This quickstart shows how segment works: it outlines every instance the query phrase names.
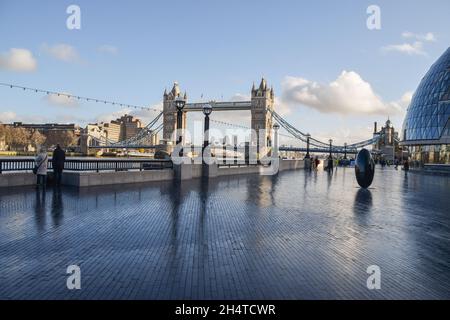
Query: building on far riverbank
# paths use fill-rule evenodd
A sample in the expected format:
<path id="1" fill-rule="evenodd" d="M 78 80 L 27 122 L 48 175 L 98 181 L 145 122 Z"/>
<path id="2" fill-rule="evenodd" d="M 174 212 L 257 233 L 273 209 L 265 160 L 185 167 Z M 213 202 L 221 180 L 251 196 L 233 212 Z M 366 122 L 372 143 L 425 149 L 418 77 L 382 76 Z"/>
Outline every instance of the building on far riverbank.
<path id="1" fill-rule="evenodd" d="M 388 119 L 385 124 L 385 126 L 381 127 L 380 131 L 377 130 L 377 122 L 374 123 L 374 137 L 381 134 L 383 136 L 375 142 L 372 147 L 372 151 L 377 154 L 379 158 L 393 163 L 396 159 L 401 161 L 408 158 L 408 152 L 403 147 L 399 145 L 399 137 L 398 133 L 395 129 L 390 120 Z"/>
<path id="2" fill-rule="evenodd" d="M 71 147 L 72 149 L 76 149 L 79 143 L 80 131 L 80 127 L 75 124 L 44 123 L 42 124 L 30 123 L 14 122 L 11 124 L 4 124 L 0 123 L 0 151 L 4 151 L 35 152 L 39 146 L 43 145 L 51 148 L 58 144 L 64 147 Z"/>

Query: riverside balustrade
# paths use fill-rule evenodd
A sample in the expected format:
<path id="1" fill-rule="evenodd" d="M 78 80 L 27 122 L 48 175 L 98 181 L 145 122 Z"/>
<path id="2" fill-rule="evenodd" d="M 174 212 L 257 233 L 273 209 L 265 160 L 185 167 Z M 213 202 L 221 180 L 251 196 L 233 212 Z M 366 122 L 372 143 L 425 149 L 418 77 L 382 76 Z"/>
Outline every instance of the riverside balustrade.
<path id="1" fill-rule="evenodd" d="M 141 159 L 128 159 L 124 160 L 120 159 L 66 159 L 65 164 L 65 171 L 91 171 L 95 172 L 106 171 L 133 171 L 171 169 L 173 168 L 173 164 L 171 160 Z M 0 173 L 9 172 L 32 171 L 35 165 L 34 159 L 0 159 Z M 48 170 L 52 169 L 52 160 L 50 157 L 48 164 Z"/>

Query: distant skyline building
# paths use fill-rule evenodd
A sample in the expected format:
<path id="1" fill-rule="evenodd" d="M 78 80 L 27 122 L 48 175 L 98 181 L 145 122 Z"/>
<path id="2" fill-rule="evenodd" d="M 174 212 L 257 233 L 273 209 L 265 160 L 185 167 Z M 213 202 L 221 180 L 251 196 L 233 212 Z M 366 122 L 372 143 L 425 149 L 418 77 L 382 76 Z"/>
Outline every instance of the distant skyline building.
<path id="1" fill-rule="evenodd" d="M 85 129 L 85 132 L 89 135 L 98 139 L 101 140 L 109 141 L 113 143 L 120 141 L 120 131 L 121 127 L 120 124 L 112 121 L 113 122 L 106 123 L 102 122 L 97 124 L 88 124 Z"/>
<path id="2" fill-rule="evenodd" d="M 134 118 L 134 116 L 126 114 L 125 115 L 115 121 L 111 122 L 112 123 L 119 124 L 120 126 L 120 136 L 119 141 L 121 141 L 129 139 L 137 135 L 143 127 L 142 123 L 139 118 Z"/>
<path id="3" fill-rule="evenodd" d="M 109 122 L 103 122 L 91 124 L 88 124 L 84 130 L 84 134 L 85 133 L 100 140 L 106 141 L 114 143 L 126 140 L 131 138 L 137 135 L 143 127 L 141 120 L 131 115 L 125 114 L 125 115 Z"/>
<path id="4" fill-rule="evenodd" d="M 399 133 L 396 131 L 389 118 L 384 125 L 379 131 L 377 122 L 374 123 L 374 131 L 373 135 L 376 136 L 381 135 L 381 138 L 376 141 L 372 146 L 372 151 L 377 154 L 378 154 L 387 161 L 393 162 L 396 159 L 401 160 L 407 157 L 407 153 L 399 144 Z"/>
<path id="5" fill-rule="evenodd" d="M 114 142 L 118 142 L 120 140 L 121 128 L 121 124 L 116 121 L 112 121 L 108 123 L 103 123 L 103 127 L 102 128 L 103 130 L 106 134 L 106 138 L 110 141 Z"/>
<path id="6" fill-rule="evenodd" d="M 126 114 L 121 117 L 109 122 L 104 122 L 89 124 L 83 129 L 83 133 L 80 145 L 82 153 L 88 154 L 89 146 L 101 146 L 121 142 L 137 136 L 142 130 L 146 130 L 142 124 L 141 120 L 131 115 Z M 159 140 L 156 132 L 150 130 L 147 135 L 148 137 L 144 143 L 146 145 L 155 145 L 159 143 Z"/>
<path id="7" fill-rule="evenodd" d="M 417 89 L 407 110 L 406 116 L 404 120 L 402 133 L 403 135 L 401 144 L 409 147 L 411 155 L 411 159 L 423 163 L 450 164 L 450 48 L 448 48 L 436 62 L 431 67 L 421 81 Z"/>
<path id="8" fill-rule="evenodd" d="M 15 128 L 24 128 L 32 131 L 36 130 L 43 134 L 45 134 L 49 132 L 50 131 L 66 131 L 73 132 L 77 137 L 80 133 L 80 127 L 77 125 L 72 123 L 70 124 L 65 124 L 51 123 L 39 124 L 18 122 L 14 122 L 10 125 Z"/>

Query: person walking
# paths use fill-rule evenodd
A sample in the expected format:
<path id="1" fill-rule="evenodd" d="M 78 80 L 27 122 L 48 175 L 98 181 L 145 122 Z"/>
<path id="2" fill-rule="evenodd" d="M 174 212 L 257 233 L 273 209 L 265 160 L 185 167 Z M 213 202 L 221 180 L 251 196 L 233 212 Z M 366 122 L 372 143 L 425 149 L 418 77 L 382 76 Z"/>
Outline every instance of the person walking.
<path id="1" fill-rule="evenodd" d="M 35 167 L 33 171 L 37 176 L 37 187 L 42 186 L 44 189 L 46 186 L 47 177 L 48 161 L 48 156 L 46 151 L 45 148 L 41 147 L 38 154 L 35 159 Z"/>
<path id="2" fill-rule="evenodd" d="M 407 158 L 404 162 L 403 167 L 405 172 L 409 171 L 409 162 Z"/>
<path id="3" fill-rule="evenodd" d="M 316 155 L 314 162 L 315 162 L 315 170 L 318 171 L 318 168 L 320 164 L 320 161 Z"/>
<path id="4" fill-rule="evenodd" d="M 327 166 L 327 171 L 333 173 L 333 162 L 334 162 L 332 157 L 330 156 L 328 157 Z"/>
<path id="5" fill-rule="evenodd" d="M 59 144 L 57 144 L 52 156 L 52 163 L 54 175 L 55 183 L 56 187 L 61 185 L 62 173 L 64 169 L 65 159 L 65 151 L 61 148 Z"/>

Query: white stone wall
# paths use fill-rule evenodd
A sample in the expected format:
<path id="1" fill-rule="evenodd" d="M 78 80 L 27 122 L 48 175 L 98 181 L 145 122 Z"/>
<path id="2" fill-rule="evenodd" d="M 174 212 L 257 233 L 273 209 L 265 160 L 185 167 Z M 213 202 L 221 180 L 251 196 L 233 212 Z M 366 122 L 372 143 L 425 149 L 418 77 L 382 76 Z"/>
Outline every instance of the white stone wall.
<path id="1" fill-rule="evenodd" d="M 80 187 L 135 183 L 149 182 L 154 181 L 165 181 L 174 179 L 177 170 L 167 169 L 162 170 L 132 171 L 89 172 L 75 172 L 65 171 L 61 182 L 65 185 Z M 31 173 L 5 173 L 0 175 L 0 187 L 10 187 L 34 185 L 36 182 L 36 176 Z M 215 176 L 223 176 L 249 174 L 259 174 L 261 170 L 260 166 L 232 166 L 228 167 L 223 167 L 212 170 L 211 179 Z M 187 180 L 202 177 L 202 164 L 188 164 L 183 166 L 182 180 Z M 280 171 L 291 170 L 304 169 L 304 160 L 280 160 Z"/>
<path id="2" fill-rule="evenodd" d="M 37 176 L 32 173 L 28 173 L 23 172 L 19 173 L 6 173 L 0 174 L 0 187 L 9 187 L 26 186 L 35 185 L 36 183 L 36 177 Z"/>

